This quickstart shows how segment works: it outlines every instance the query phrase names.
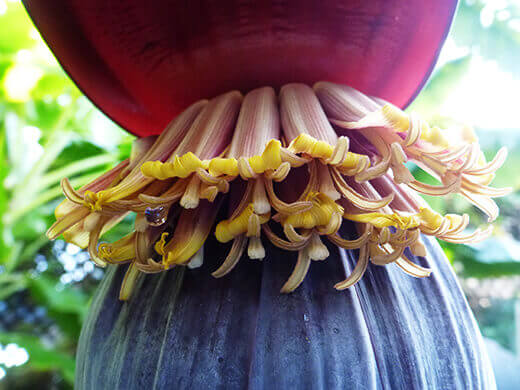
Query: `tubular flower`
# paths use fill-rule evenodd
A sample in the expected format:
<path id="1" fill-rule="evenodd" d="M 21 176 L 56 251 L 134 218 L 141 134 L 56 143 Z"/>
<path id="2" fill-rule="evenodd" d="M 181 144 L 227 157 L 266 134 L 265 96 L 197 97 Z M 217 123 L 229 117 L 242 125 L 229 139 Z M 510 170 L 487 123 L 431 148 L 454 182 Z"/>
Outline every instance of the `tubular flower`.
<path id="1" fill-rule="evenodd" d="M 271 87 L 258 88 L 244 95 L 235 91 L 193 104 L 171 122 L 160 136 L 137 140 L 130 158 L 85 187 L 75 191 L 66 179 L 61 182 L 66 199 L 56 210 L 57 221 L 47 232 L 51 239 L 63 234 L 65 239 L 89 250 L 92 259 L 97 265 L 131 263 L 121 289 L 121 299 L 127 299 L 140 272 L 154 273 L 180 266 L 197 267 L 202 263 L 204 244 L 211 233 L 223 244 L 230 243 L 231 247 L 221 266 L 212 273 L 217 278 L 228 274 L 246 251 L 251 259 L 264 259 L 266 239 L 285 251 L 298 252 L 296 268 L 282 287 L 282 292 L 291 292 L 301 284 L 313 260 L 326 260 L 330 253 L 323 240 L 345 249 L 359 249 L 359 260 L 351 275 L 334 286 L 341 290 L 351 286 L 362 277 L 369 261 L 378 265 L 394 263 L 413 277 L 428 277 L 430 270 L 413 262 L 410 255 L 425 256 L 426 251 L 420 239 L 420 233 L 456 243 L 473 242 L 486 238 L 492 230 L 488 227 L 467 234 L 468 215 L 442 215 L 430 209 L 415 193 L 442 196 L 457 192 L 486 213 L 490 223 L 498 216 L 498 210 L 492 198 L 505 195 L 510 190 L 489 188 L 494 173 L 504 162 L 507 150 L 501 149 L 492 161 L 486 162 L 473 132 L 467 128 L 457 132 L 431 127 L 413 114 L 408 114 L 380 99 L 364 95 L 350 87 L 320 81 L 312 88 L 303 84 L 286 84 L 277 95 Z M 135 214 L 135 231 L 113 243 L 97 245 L 101 235 L 129 213 Z M 438 180 L 439 185 L 421 183 L 410 173 L 408 162 L 414 163 Z M 352 240 L 343 239 L 338 232 L 345 220 L 355 223 L 360 236 Z"/>

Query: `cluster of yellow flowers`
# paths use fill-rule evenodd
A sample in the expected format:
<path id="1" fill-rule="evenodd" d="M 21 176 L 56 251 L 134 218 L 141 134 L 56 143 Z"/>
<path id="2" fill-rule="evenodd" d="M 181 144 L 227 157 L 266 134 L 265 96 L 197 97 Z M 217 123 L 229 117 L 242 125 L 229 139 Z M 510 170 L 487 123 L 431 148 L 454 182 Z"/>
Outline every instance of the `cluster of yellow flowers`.
<path id="1" fill-rule="evenodd" d="M 324 237 L 341 249 L 359 249 L 359 260 L 353 272 L 334 286 L 344 290 L 361 278 L 369 262 L 380 265 L 393 262 L 415 278 L 429 275 L 429 270 L 414 263 L 411 255 L 426 256 L 426 250 L 420 240 L 421 233 L 452 242 L 478 241 L 488 236 L 491 228 L 464 234 L 470 218 L 466 215 L 439 215 L 411 191 L 440 196 L 456 192 L 483 210 L 492 222 L 499 212 L 492 197 L 505 195 L 510 190 L 489 188 L 493 174 L 504 162 L 507 150 L 501 149 L 490 163 L 485 161 L 473 132 L 468 129 L 446 135 L 446 131 L 428 126 L 425 122 L 379 99 L 366 96 L 349 87 L 320 81 L 313 88 L 302 84 L 287 84 L 277 96 L 271 87 L 260 88 L 245 95 L 235 91 L 190 106 L 172 122 L 160 136 L 137 140 L 131 157 L 77 192 L 65 178 L 62 187 L 67 198 L 56 210 L 57 221 L 48 231 L 50 239 L 63 234 L 66 240 L 88 249 L 97 265 L 131 263 L 120 295 L 126 300 L 139 273 L 160 272 L 179 265 L 198 266 L 202 264 L 204 243 L 214 228 L 215 239 L 223 243 L 232 242 L 229 254 L 213 275 L 219 278 L 231 271 L 246 251 L 251 259 L 264 259 L 266 253 L 262 240 L 266 238 L 277 247 L 298 252 L 297 264 L 281 292 L 291 292 L 303 281 L 312 260 L 323 260 L 329 257 L 329 250 L 322 241 Z M 135 231 L 114 243 L 97 245 L 101 234 L 118 222 L 129 212 L 135 213 Z M 410 160 L 439 180 L 438 186 L 417 182 L 407 164 Z M 344 220 L 356 224 L 359 238 L 346 241 L 339 233 Z M 229 212 L 229 218 L 216 223 L 219 208 Z"/>

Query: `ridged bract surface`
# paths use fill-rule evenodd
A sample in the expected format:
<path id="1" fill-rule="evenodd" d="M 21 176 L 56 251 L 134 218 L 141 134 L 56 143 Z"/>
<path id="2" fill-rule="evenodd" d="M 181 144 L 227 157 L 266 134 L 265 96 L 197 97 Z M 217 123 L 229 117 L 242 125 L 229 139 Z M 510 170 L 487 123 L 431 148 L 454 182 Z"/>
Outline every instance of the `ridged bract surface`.
<path id="1" fill-rule="evenodd" d="M 331 285 L 353 269 L 356 252 L 331 250 L 331 257 L 325 261 L 312 263 L 309 276 L 293 294 L 283 295 L 278 291 L 294 266 L 294 257 L 271 246 L 267 247 L 267 257 L 261 262 L 243 259 L 231 274 L 221 279 L 215 279 L 209 275 L 226 255 L 225 247 L 210 240 L 205 247 L 206 259 L 203 267 L 193 270 L 181 268 L 161 274 L 146 276 L 130 301 L 125 303 L 117 300 L 124 267 L 109 269 L 94 299 L 81 336 L 77 356 L 76 389 L 312 389 L 495 389 L 494 379 L 476 323 L 447 260 L 436 242 L 425 238 L 429 259 L 416 259 L 421 265 L 433 268 L 433 276 L 423 279 L 411 278 L 392 264 L 384 267 L 370 265 L 364 277 L 358 284 L 343 292 L 335 291 Z"/>

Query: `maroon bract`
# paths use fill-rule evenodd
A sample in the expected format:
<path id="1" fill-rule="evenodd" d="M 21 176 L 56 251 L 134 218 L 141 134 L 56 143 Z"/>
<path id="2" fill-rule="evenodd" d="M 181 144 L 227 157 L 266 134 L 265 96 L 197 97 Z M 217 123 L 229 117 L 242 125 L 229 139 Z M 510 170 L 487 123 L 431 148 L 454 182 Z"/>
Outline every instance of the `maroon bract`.
<path id="1" fill-rule="evenodd" d="M 25 0 L 25 4 L 36 25 L 64 68 L 83 91 L 98 107 L 127 130 L 140 136 L 160 133 L 171 119 L 196 100 L 209 98 L 236 88 L 244 92 L 267 85 L 277 87 L 290 82 L 303 82 L 309 84 L 324 80 L 350 85 L 366 94 L 377 96 L 403 108 L 416 95 L 429 75 L 448 30 L 457 1 L 360 0 L 340 1 L 305 0 L 276 2 L 235 0 L 221 1 L 158 1 L 56 0 L 50 5 L 47 1 Z"/>

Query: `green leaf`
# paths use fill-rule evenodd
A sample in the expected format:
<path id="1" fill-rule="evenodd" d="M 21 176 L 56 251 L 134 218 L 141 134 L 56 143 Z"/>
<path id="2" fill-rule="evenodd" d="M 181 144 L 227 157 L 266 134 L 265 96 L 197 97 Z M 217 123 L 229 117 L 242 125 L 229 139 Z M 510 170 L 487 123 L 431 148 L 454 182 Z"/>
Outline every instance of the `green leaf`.
<path id="1" fill-rule="evenodd" d="M 0 16 L 0 53 L 14 53 L 23 48 L 27 48 L 33 46 L 37 42 L 31 35 L 31 33 L 33 26 L 30 20 L 27 16 L 26 12 L 21 2 L 6 2 L 7 6 L 6 12 Z"/>
<path id="2" fill-rule="evenodd" d="M 90 157 L 98 155 L 105 153 L 104 149 L 90 142 L 82 140 L 78 140 L 72 142 L 62 150 L 58 157 L 54 161 L 50 167 L 50 171 L 66 166 L 68 164 Z"/>
<path id="3" fill-rule="evenodd" d="M 27 286 L 26 279 L 23 274 L 19 273 L 9 273 L 5 272 L 0 274 L 0 300 L 4 300 L 13 294 L 26 288 Z"/>
<path id="4" fill-rule="evenodd" d="M 38 82 L 35 87 L 32 91 L 32 95 L 33 99 L 39 99 L 51 97 L 52 98 L 56 98 L 66 92 L 70 89 L 74 87 L 71 81 L 64 73 L 60 72 L 53 73 L 48 73 L 43 75 Z"/>
<path id="5" fill-rule="evenodd" d="M 442 242 L 442 246 L 450 251 L 450 258 L 455 262 L 460 263 L 463 267 L 461 274 L 465 277 L 470 277 L 483 278 L 520 275 L 520 261 L 516 260 L 503 240 L 492 237 L 481 243 L 472 246 L 466 245 L 458 245 Z M 520 244 L 516 243 L 517 251 Z"/>
<path id="6" fill-rule="evenodd" d="M 69 110 L 71 108 L 61 106 L 54 100 L 31 100 L 25 104 L 26 106 L 26 113 L 21 113 L 20 116 L 25 117 L 28 123 L 41 129 L 43 133 L 53 129 L 56 124 L 63 115 L 65 110 Z"/>
<path id="7" fill-rule="evenodd" d="M 70 355 L 46 346 L 36 336 L 22 333 L 0 333 L 0 344 L 4 344 L 14 343 L 23 348 L 29 353 L 29 361 L 23 366 L 38 371 L 59 371 L 67 382 L 71 384 L 74 382 L 75 359 Z"/>
<path id="8" fill-rule="evenodd" d="M 0 182 L 3 184 L 9 172 L 9 167 L 8 163 L 6 139 L 4 131 L 0 132 Z M 8 205 L 9 197 L 8 192 L 4 185 L 0 185 L 0 215 L 4 215 L 7 209 Z M 5 243 L 5 234 L 0 234 L 0 264 L 3 264 L 9 256 L 10 246 Z M 0 232 L 4 232 L 4 225 L 3 218 L 0 218 Z M 3 123 L 0 123 L 1 127 L 0 129 L 4 130 L 4 128 Z"/>
<path id="9" fill-rule="evenodd" d="M 78 339 L 81 329 L 81 327 L 88 310 L 88 296 L 81 290 L 62 285 L 57 280 L 45 275 L 41 275 L 36 278 L 28 278 L 28 288 L 33 299 L 47 308 L 48 314 L 58 325 L 61 331 L 73 340 Z"/>
<path id="10" fill-rule="evenodd" d="M 4 54 L 5 55 L 0 55 L 0 81 L 3 80 L 6 73 L 8 69 L 12 66 L 14 58 L 14 54 L 13 56 L 8 56 Z M 4 100 L 5 98 L 5 94 L 3 86 L 3 82 L 1 86 L 0 84 L 0 101 Z"/>
<path id="11" fill-rule="evenodd" d="M 88 308 L 88 296 L 80 290 L 61 285 L 54 279 L 43 274 L 36 278 L 28 278 L 28 287 L 33 297 L 38 301 L 46 306 L 50 310 L 60 313 L 73 314 L 78 316 L 81 322 L 86 315 Z"/>
<path id="12" fill-rule="evenodd" d="M 48 216 L 42 213 L 40 209 L 35 209 L 30 213 L 25 215 L 17 220 L 15 224 L 13 224 L 12 229 L 12 234 L 16 240 L 22 240 L 31 241 L 36 239 L 40 236 L 44 234 L 48 228 L 47 224 Z"/>

